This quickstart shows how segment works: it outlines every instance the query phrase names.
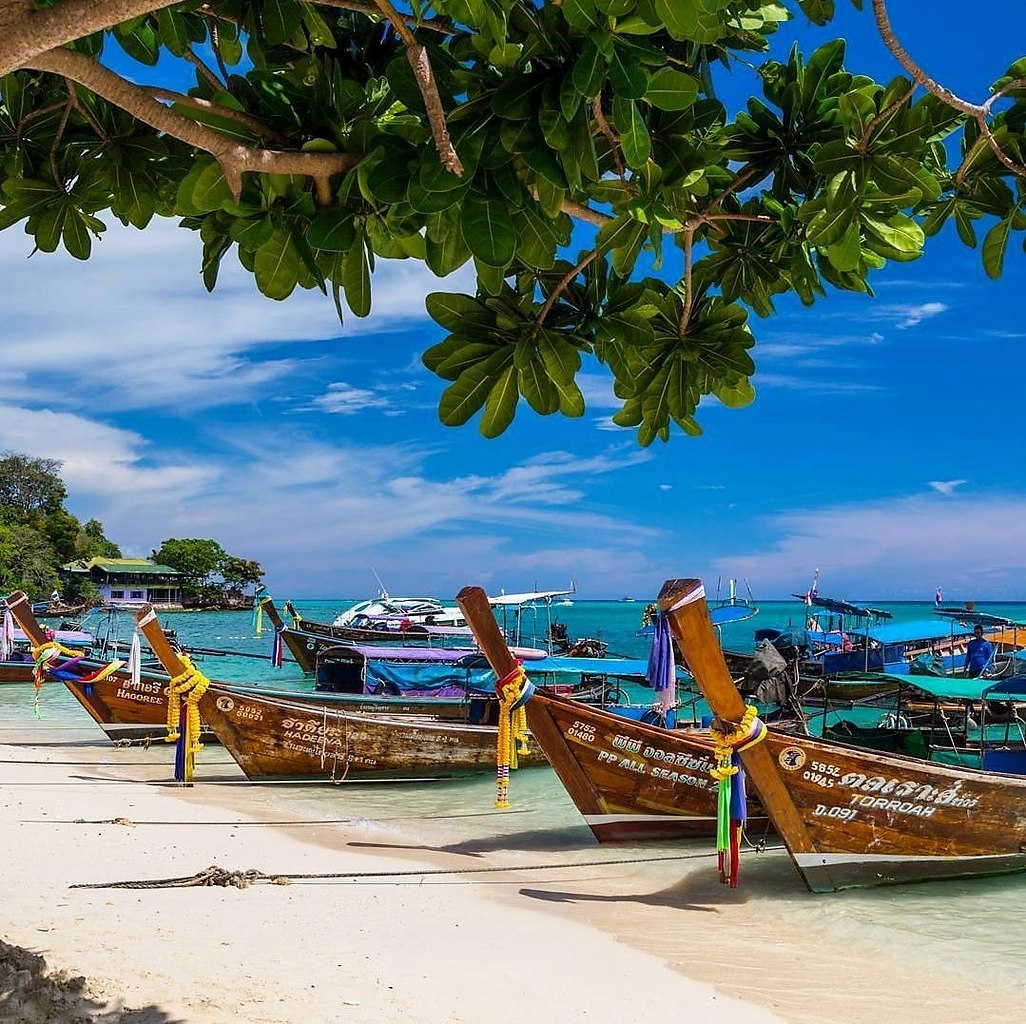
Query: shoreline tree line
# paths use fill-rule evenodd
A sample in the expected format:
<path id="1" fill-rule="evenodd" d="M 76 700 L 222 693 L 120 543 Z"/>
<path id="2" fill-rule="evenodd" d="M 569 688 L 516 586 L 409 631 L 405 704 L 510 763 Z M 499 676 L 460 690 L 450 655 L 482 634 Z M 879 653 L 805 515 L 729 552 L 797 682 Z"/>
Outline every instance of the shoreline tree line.
<path id="1" fill-rule="evenodd" d="M 62 462 L 9 451 L 0 453 L 0 594 L 22 589 L 34 600 L 45 600 L 57 589 L 66 603 L 96 602 L 99 593 L 88 579 L 60 574 L 61 566 L 94 558 L 122 558 L 122 548 L 106 535 L 103 524 L 94 517 L 83 522 L 66 508 L 67 490 L 60 474 Z M 229 554 L 217 540 L 206 538 L 167 538 L 149 554 L 152 560 L 175 569 L 182 574 L 183 603 L 187 607 L 217 608 L 238 606 L 246 588 L 258 584 L 265 573 L 258 562 Z"/>

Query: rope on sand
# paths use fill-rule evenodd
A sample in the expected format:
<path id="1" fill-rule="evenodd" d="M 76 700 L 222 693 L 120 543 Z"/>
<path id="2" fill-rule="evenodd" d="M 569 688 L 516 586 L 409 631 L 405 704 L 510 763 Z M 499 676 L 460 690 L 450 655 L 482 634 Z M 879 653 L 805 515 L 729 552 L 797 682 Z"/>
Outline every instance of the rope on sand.
<path id="1" fill-rule="evenodd" d="M 317 873 L 286 873 L 268 874 L 255 869 L 232 871 L 215 865 L 189 876 L 147 880 L 133 880 L 112 882 L 71 884 L 70 889 L 150 889 L 184 887 L 213 886 L 244 888 L 258 882 L 285 885 L 298 881 L 345 879 L 419 877 L 576 869 L 584 867 L 611 866 L 702 859 L 709 858 L 707 852 L 680 855 L 572 862 L 561 864 L 546 863 L 542 864 L 397 871 L 360 871 Z M 767 849 L 783 849 L 779 846 Z"/>

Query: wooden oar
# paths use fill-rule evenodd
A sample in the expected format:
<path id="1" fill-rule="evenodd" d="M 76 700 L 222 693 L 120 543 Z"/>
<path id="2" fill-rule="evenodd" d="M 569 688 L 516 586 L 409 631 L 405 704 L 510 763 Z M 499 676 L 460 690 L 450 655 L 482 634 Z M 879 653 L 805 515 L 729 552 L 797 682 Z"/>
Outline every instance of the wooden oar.
<path id="1" fill-rule="evenodd" d="M 673 579 L 665 582 L 658 598 L 659 607 L 667 616 L 693 677 L 719 720 L 732 729 L 740 723 L 746 712 L 746 705 L 727 668 L 709 613 L 701 580 L 695 579 Z M 761 742 L 740 753 L 746 771 L 757 789 L 762 803 L 794 860 L 795 854 L 813 852 L 815 847 L 779 773 L 778 768 L 768 748 Z"/>
<path id="2" fill-rule="evenodd" d="M 311 674 L 315 672 L 316 666 L 316 659 L 313 652 L 308 649 L 305 644 L 286 627 L 271 597 L 268 595 L 258 599 L 272 624 L 276 632 L 280 633 L 285 644 L 304 673 Z"/>

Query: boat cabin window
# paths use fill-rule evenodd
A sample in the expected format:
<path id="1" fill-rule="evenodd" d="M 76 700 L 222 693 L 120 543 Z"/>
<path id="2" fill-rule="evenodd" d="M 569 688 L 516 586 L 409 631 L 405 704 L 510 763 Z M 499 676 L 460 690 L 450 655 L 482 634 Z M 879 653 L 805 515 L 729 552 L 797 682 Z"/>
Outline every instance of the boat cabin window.
<path id="1" fill-rule="evenodd" d="M 143 598 L 143 591 L 139 590 L 134 590 L 130 592 L 130 597 L 133 599 L 139 599 Z"/>
<path id="2" fill-rule="evenodd" d="M 124 599 L 124 590 L 111 590 L 110 595 L 111 599 Z"/>

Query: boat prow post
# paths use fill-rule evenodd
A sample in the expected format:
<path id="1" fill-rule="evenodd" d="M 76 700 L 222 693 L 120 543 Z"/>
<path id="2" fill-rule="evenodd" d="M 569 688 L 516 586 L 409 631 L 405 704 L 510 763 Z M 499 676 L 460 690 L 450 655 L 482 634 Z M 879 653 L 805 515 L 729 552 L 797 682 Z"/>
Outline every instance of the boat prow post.
<path id="1" fill-rule="evenodd" d="M 693 577 L 666 580 L 660 591 L 658 602 L 660 610 L 666 615 L 693 677 L 705 697 L 724 732 L 735 732 L 745 719 L 748 709 L 727 667 L 710 615 L 702 581 Z M 795 855 L 815 853 L 815 847 L 795 804 L 782 781 L 771 753 L 763 743 L 757 743 L 740 751 L 740 758 L 776 830 L 784 841 L 796 869 L 806 878 Z"/>

